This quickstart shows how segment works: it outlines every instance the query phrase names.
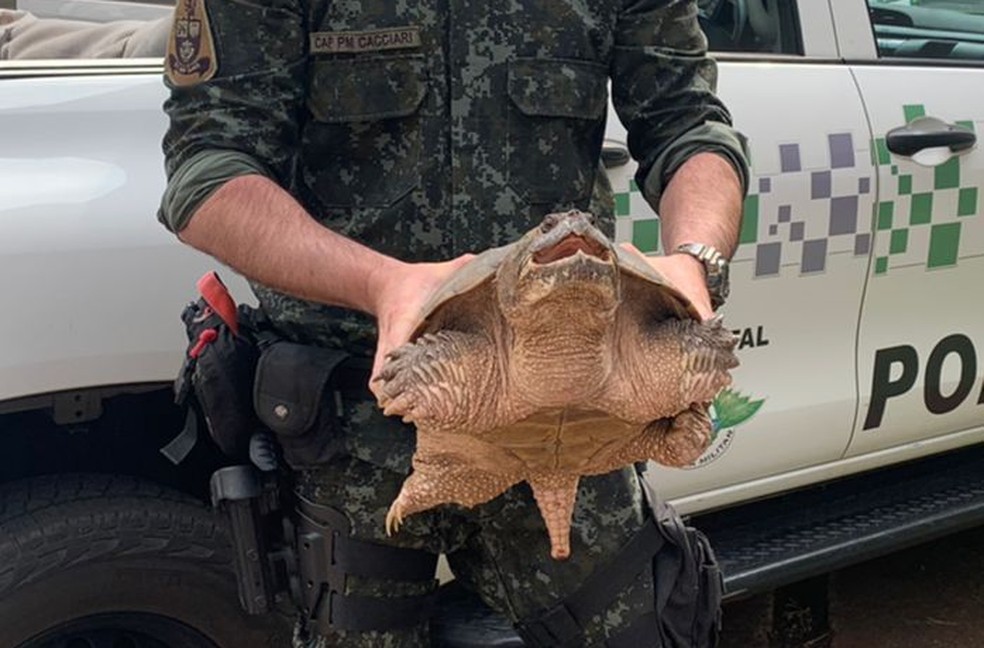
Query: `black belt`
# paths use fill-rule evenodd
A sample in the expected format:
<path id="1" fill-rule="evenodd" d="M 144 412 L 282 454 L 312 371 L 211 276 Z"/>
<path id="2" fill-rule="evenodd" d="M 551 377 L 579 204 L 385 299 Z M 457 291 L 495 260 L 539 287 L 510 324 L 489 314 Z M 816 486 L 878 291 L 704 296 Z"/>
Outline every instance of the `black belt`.
<path id="1" fill-rule="evenodd" d="M 298 497 L 298 550 L 304 602 L 308 618 L 315 623 L 322 635 L 331 630 L 367 631 L 372 630 L 383 631 L 414 626 L 430 617 L 435 607 L 437 582 L 434 577 L 438 556 L 423 551 L 388 546 L 350 537 L 350 524 L 344 514 L 333 508 Z M 345 594 L 347 579 L 349 575 L 395 581 L 430 583 L 433 591 L 425 595 L 391 597 L 376 597 Z"/>
<path id="2" fill-rule="evenodd" d="M 635 577 L 645 569 L 651 569 L 652 558 L 662 547 L 664 540 L 655 522 L 650 519 L 640 531 L 624 545 L 615 558 L 608 564 L 596 569 L 578 590 L 551 608 L 519 623 L 516 628 L 518 634 L 530 646 L 576 647 L 584 644 L 583 628 L 591 617 L 605 610 Z M 610 638 L 605 644 L 610 648 L 635 648 L 646 644 L 638 642 L 640 637 L 651 638 L 656 631 L 656 619 L 654 614 L 644 615 L 624 631 Z"/>

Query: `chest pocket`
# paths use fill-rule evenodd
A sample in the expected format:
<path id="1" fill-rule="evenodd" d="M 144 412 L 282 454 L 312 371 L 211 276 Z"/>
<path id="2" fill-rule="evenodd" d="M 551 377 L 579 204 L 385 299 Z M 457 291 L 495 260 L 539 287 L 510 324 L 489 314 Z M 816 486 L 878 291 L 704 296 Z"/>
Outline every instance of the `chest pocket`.
<path id="1" fill-rule="evenodd" d="M 308 106 L 312 118 L 304 132 L 302 172 L 305 182 L 316 194 L 325 207 L 386 207 L 404 197 L 420 184 L 421 136 L 420 109 L 427 90 L 422 56 L 404 56 L 378 59 L 347 59 L 314 61 L 311 67 Z"/>
<path id="2" fill-rule="evenodd" d="M 509 173 L 511 186 L 530 203 L 551 203 L 557 207 L 576 206 L 590 198 L 604 134 L 605 114 L 607 103 L 607 68 L 600 63 L 563 59 L 518 59 L 509 64 L 508 89 L 511 102 L 509 114 Z"/>

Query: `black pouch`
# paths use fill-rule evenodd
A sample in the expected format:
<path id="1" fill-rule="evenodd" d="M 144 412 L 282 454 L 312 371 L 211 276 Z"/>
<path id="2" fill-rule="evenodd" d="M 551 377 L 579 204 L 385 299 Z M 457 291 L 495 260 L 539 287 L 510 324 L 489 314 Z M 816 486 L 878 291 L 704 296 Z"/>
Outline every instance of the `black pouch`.
<path id="1" fill-rule="evenodd" d="M 262 423 L 275 433 L 283 451 L 284 458 L 292 468 L 304 468 L 323 463 L 342 450 L 345 444 L 339 429 L 337 397 L 331 380 L 334 372 L 350 355 L 341 351 L 280 341 L 263 349 L 257 367 L 253 392 L 253 404 L 257 415 Z"/>
<path id="2" fill-rule="evenodd" d="M 226 455 L 239 459 L 247 457 L 250 437 L 259 427 L 251 405 L 252 384 L 258 356 L 255 337 L 257 322 L 262 318 L 256 310 L 244 305 L 236 307 L 216 274 L 210 273 L 199 282 L 200 289 L 208 282 L 209 290 L 202 289 L 203 297 L 187 306 L 181 316 L 186 328 L 189 344 L 182 369 L 175 383 L 176 402 L 180 405 L 193 408 L 206 423 L 211 438 Z"/>
<path id="3" fill-rule="evenodd" d="M 686 524 L 674 508 L 662 499 L 645 477 L 646 464 L 636 464 L 637 473 L 657 529 L 663 541 L 652 559 L 654 579 L 655 608 L 658 630 L 658 645 L 662 648 L 712 648 L 718 644 L 721 626 L 723 593 L 723 574 L 707 537 L 699 530 Z"/>
<path id="4" fill-rule="evenodd" d="M 717 645 L 721 624 L 721 609 L 723 594 L 723 576 L 707 537 L 700 531 L 685 524 L 673 508 L 661 501 L 654 509 L 657 514 L 657 524 L 666 541 L 654 558 L 654 576 L 656 600 L 656 612 L 663 646 L 675 648 L 712 648 Z"/>

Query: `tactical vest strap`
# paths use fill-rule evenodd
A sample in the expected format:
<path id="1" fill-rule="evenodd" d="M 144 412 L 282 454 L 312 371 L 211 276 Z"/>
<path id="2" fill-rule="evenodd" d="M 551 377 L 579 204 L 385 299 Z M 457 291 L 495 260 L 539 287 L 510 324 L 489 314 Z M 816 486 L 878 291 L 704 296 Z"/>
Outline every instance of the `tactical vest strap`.
<path id="1" fill-rule="evenodd" d="M 350 526 L 347 518 L 341 511 L 298 497 L 298 538 L 299 566 L 303 592 L 303 603 L 307 617 L 323 635 L 330 630 L 366 631 L 371 630 L 383 631 L 416 625 L 431 616 L 435 604 L 437 583 L 434 578 L 438 556 L 423 551 L 386 546 L 350 537 Z M 396 597 L 376 597 L 345 594 L 349 575 L 366 578 L 431 584 L 431 592 L 424 595 Z"/>
<path id="2" fill-rule="evenodd" d="M 583 627 L 591 617 L 604 611 L 614 600 L 643 570 L 651 569 L 652 559 L 661 548 L 664 540 L 654 521 L 650 520 L 623 547 L 615 558 L 606 565 L 596 569 L 577 591 L 551 608 L 533 617 L 520 622 L 516 629 L 521 638 L 530 646 L 579 646 L 584 644 Z M 621 635 L 611 639 L 608 644 L 611 648 L 646 645 L 623 641 Z M 642 617 L 652 619 L 652 624 L 640 622 L 647 636 L 651 637 L 656 633 L 655 614 Z M 635 624 L 621 634 L 636 636 Z"/>

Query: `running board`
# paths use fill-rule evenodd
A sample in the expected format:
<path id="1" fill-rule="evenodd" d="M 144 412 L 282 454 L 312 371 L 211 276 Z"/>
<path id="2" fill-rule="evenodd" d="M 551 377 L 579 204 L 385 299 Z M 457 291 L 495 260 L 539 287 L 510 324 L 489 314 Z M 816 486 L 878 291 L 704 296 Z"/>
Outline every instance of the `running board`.
<path id="1" fill-rule="evenodd" d="M 708 535 L 724 572 L 726 599 L 772 590 L 787 584 L 832 571 L 984 523 L 984 444 L 824 484 L 816 487 L 714 513 L 694 516 L 690 522 Z"/>

